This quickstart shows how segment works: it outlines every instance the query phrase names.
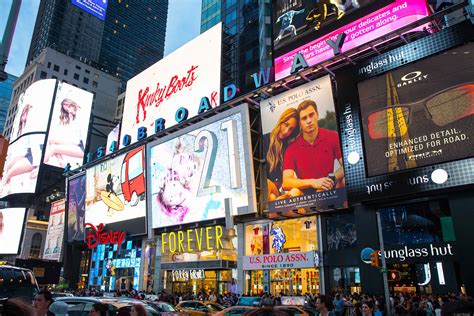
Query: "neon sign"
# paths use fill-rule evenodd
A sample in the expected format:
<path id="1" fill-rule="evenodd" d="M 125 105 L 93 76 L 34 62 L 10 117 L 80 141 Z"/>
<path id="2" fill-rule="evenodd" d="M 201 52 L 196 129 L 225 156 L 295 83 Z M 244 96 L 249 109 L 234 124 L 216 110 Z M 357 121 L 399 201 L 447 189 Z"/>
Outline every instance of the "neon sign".
<path id="1" fill-rule="evenodd" d="M 85 238 L 86 239 L 86 243 L 89 249 L 93 248 L 100 244 L 106 244 L 108 243 L 117 244 L 118 249 L 125 239 L 125 232 L 114 231 L 104 232 L 104 225 L 100 224 L 97 228 L 91 223 L 85 223 L 84 228 L 92 228 L 88 232 Z"/>

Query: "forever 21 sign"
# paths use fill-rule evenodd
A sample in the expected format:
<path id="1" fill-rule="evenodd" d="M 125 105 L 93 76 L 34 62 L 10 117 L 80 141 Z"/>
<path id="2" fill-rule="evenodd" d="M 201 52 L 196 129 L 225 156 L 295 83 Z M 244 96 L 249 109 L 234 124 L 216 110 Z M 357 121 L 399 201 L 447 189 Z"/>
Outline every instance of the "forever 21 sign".
<path id="1" fill-rule="evenodd" d="M 272 269 L 295 268 L 308 268 L 315 267 L 315 255 L 313 251 L 309 251 L 307 252 L 295 252 L 279 254 L 268 254 L 252 256 L 247 256 L 243 257 L 243 270 L 261 270 Z"/>

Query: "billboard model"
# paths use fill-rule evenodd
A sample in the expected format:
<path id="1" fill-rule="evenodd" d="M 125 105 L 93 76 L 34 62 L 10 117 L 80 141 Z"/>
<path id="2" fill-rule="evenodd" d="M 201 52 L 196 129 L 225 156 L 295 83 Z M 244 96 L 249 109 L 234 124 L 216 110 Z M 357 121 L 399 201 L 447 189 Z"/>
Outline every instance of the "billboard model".
<path id="1" fill-rule="evenodd" d="M 64 199 L 51 203 L 51 208 L 50 213 L 47 233 L 43 257 L 43 259 L 60 261 L 63 242 L 64 237 L 65 217 L 65 199 Z"/>
<path id="2" fill-rule="evenodd" d="M 149 186 L 151 191 L 149 196 L 154 228 L 163 227 L 207 220 L 248 213 L 255 212 L 255 200 L 253 196 L 253 173 L 250 144 L 248 114 L 245 105 L 211 118 L 148 145 Z M 225 212 L 225 198 L 231 199 L 232 209 L 230 215 Z"/>
<path id="3" fill-rule="evenodd" d="M 76 6 L 82 9 L 98 18 L 103 21 L 105 20 L 106 13 L 108 2 L 108 0 L 71 0 L 71 3 Z"/>
<path id="4" fill-rule="evenodd" d="M 160 129 L 167 128 L 176 124 L 183 113 L 177 110 L 187 108 L 189 117 L 198 116 L 201 98 L 208 97 L 210 107 L 218 107 L 220 100 L 221 46 L 222 25 L 218 24 L 181 47 L 127 82 L 127 87 L 121 131 L 120 136 L 130 135 L 132 144 L 137 141 L 137 130 L 141 127 L 147 128 L 148 135 L 155 134 L 155 124 L 159 125 Z M 120 147 L 124 147 L 121 141 Z"/>
<path id="5" fill-rule="evenodd" d="M 396 69 L 384 74 L 362 82 L 358 86 L 363 124 L 364 146 L 366 154 L 367 174 L 371 176 L 440 163 L 474 156 L 472 149 L 474 145 L 474 63 L 472 56 L 474 52 L 474 44 L 471 43 Z"/>
<path id="6" fill-rule="evenodd" d="M 75 87 L 66 83 L 61 82 L 58 86 L 56 94 L 50 127 L 48 134 L 44 158 L 44 163 L 50 165 L 63 168 L 68 164 L 74 169 L 82 165 L 88 130 L 93 99 L 93 94 L 84 90 Z"/>
<path id="7" fill-rule="evenodd" d="M 338 42 L 338 37 L 341 33 L 345 33 L 345 38 L 342 42 L 341 53 L 345 52 L 369 42 L 429 15 L 428 7 L 425 0 L 413 0 L 409 1 L 401 0 L 397 0 L 393 3 L 373 12 L 362 18 L 358 19 L 323 36 L 305 44 L 285 54 L 277 56 L 274 61 L 275 67 L 275 75 L 276 81 L 290 75 L 293 61 L 295 55 L 301 53 L 309 66 L 314 66 L 335 56 L 333 47 L 326 41 L 330 40 L 334 43 Z"/>
<path id="8" fill-rule="evenodd" d="M 25 219 L 26 209 L 22 208 L 8 208 L 6 209 L 0 209 L 0 255 L 18 255 L 22 236 Z"/>
<path id="9" fill-rule="evenodd" d="M 116 227 L 130 235 L 146 233 L 146 209 L 145 166 L 144 147 L 140 147 L 126 153 L 96 165 L 86 171 L 86 192 L 85 223 L 89 223 L 97 227 L 100 224 L 111 226 L 110 224 L 117 223 Z"/>
<path id="10" fill-rule="evenodd" d="M 320 211 L 344 207 L 347 203 L 345 188 L 345 182 L 340 143 L 337 127 L 332 88 L 329 75 L 316 80 L 268 99 L 261 102 L 262 132 L 264 136 L 264 147 L 267 169 L 267 190 L 268 208 L 270 212 L 285 211 L 306 207 L 313 207 Z"/>
<path id="11" fill-rule="evenodd" d="M 86 176 L 87 175 L 83 174 L 79 176 L 69 180 L 68 183 L 68 212 L 67 217 L 68 227 L 67 234 L 68 238 L 68 242 L 77 241 L 84 241 L 84 224 L 85 208 L 86 186 Z"/>

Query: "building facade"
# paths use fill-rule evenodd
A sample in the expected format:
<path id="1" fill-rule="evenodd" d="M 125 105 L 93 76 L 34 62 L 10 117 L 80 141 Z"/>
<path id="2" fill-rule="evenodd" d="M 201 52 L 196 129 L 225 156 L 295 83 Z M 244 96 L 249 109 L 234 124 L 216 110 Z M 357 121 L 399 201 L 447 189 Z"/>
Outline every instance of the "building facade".
<path id="1" fill-rule="evenodd" d="M 13 85 L 17 77 L 10 74 L 7 74 L 7 80 L 0 82 L 0 130 L 4 131 L 3 130 L 6 121 L 8 109 L 10 102 L 13 90 Z"/>

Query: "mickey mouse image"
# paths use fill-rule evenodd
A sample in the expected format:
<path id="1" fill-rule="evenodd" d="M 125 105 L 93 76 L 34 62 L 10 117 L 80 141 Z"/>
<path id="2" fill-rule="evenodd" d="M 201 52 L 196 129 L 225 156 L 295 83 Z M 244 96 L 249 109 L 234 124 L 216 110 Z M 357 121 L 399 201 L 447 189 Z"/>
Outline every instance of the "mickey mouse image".
<path id="1" fill-rule="evenodd" d="M 108 197 L 110 197 L 113 193 L 113 195 L 117 195 L 114 189 L 114 181 L 113 177 L 111 173 L 109 173 L 107 177 L 107 181 L 106 190 L 109 194 Z"/>

